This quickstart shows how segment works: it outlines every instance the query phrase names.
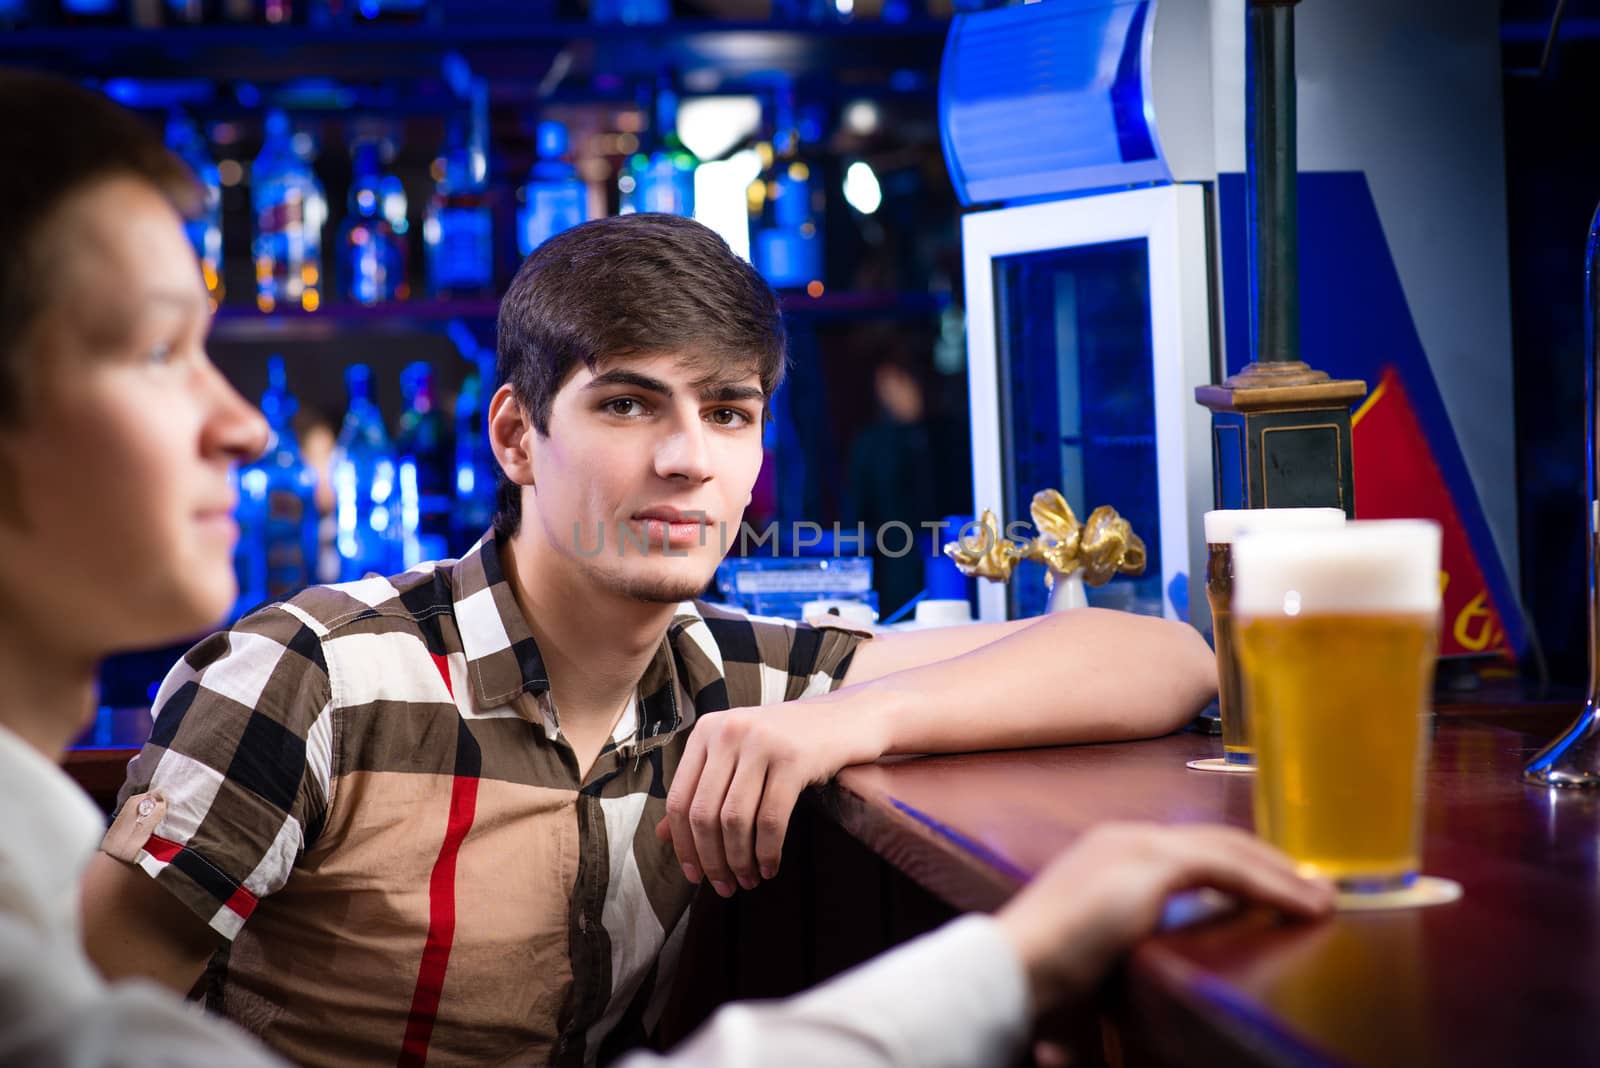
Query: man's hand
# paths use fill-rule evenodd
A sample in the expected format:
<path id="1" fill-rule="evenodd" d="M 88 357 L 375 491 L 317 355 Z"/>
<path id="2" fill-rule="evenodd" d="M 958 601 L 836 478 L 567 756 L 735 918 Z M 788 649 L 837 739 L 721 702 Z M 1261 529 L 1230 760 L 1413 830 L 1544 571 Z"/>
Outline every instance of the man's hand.
<path id="1" fill-rule="evenodd" d="M 826 781 L 845 765 L 874 761 L 884 752 L 880 726 L 856 710 L 824 697 L 766 707 L 727 710 L 707 715 L 694 726 L 667 798 L 667 816 L 655 827 L 658 838 L 671 841 L 688 880 L 698 883 L 703 874 L 722 897 L 731 896 L 737 887 L 750 889 L 776 874 L 789 819 L 801 790 Z"/>
<path id="2" fill-rule="evenodd" d="M 1096 826 L 1042 871 L 996 916 L 1024 963 L 1036 1013 L 1088 995 L 1123 954 L 1156 929 L 1169 895 L 1185 890 L 1209 886 L 1246 901 L 1260 902 L 1300 917 L 1322 916 L 1332 908 L 1336 894 L 1329 883 L 1301 879 L 1287 857 L 1256 837 L 1234 828 L 1214 825 L 1166 825 L 1127 823 Z"/>

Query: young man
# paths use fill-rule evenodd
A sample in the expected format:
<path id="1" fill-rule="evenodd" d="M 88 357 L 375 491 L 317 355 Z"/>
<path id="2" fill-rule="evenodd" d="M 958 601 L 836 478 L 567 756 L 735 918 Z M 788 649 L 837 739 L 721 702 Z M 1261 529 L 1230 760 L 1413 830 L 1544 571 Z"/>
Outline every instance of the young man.
<path id="1" fill-rule="evenodd" d="M 211 365 L 203 348 L 210 317 L 207 296 L 175 206 L 197 201 L 193 179 L 139 120 L 95 94 L 50 79 L 0 71 L 0 236 L 0 601 L 0 671 L 8 681 L 0 705 L 0 805 L 9 827 L 0 845 L 0 1065 L 263 1065 L 269 1056 L 245 1035 L 195 1014 L 149 983 L 105 984 L 79 947 L 78 881 L 105 828 L 98 810 L 55 763 L 93 714 L 97 663 L 111 652 L 168 643 L 215 624 L 235 597 L 229 466 L 261 451 L 266 425 Z"/>
<path id="2" fill-rule="evenodd" d="M 776 300 L 757 274 L 703 226 L 675 217 L 638 215 L 594 221 L 550 240 L 524 264 L 500 309 L 500 388 L 491 406 L 489 434 L 510 489 L 494 531 L 462 559 L 301 593 L 201 642 L 174 668 L 158 694 L 153 738 L 130 768 L 119 814 L 85 883 L 88 949 L 108 976 L 143 974 L 188 991 L 219 947 L 205 984 L 209 1003 L 301 1063 L 589 1063 L 637 1043 L 657 1021 L 696 883 L 707 878 L 724 896 L 776 873 L 788 817 L 799 791 L 849 765 L 885 755 L 1136 738 L 1176 729 L 1214 692 L 1213 657 L 1189 627 L 1092 609 L 1039 620 L 873 638 L 761 620 L 692 600 L 708 583 L 757 477 L 763 409 L 781 377 L 785 341 Z"/>

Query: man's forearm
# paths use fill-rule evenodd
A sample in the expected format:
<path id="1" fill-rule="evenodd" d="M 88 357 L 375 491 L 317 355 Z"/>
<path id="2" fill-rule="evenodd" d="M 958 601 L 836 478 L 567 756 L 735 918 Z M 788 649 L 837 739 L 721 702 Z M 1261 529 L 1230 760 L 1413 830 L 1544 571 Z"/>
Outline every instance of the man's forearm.
<path id="1" fill-rule="evenodd" d="M 840 705 L 847 717 L 869 717 L 884 754 L 942 752 L 1121 740 L 1154 736 L 1179 728 L 1215 694 L 1214 658 L 1201 636 L 1186 624 L 1113 611 L 1082 609 L 1053 615 L 1015 633 L 954 658 L 885 675 L 814 700 Z"/>

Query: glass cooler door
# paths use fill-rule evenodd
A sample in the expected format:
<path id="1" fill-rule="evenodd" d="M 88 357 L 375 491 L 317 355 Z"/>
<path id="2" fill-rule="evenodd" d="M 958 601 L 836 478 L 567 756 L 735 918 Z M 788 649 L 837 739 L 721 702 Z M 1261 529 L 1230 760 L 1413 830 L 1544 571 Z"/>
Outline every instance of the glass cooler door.
<path id="1" fill-rule="evenodd" d="M 1200 516 L 1212 501 L 1208 413 L 1194 403 L 1194 388 L 1211 380 L 1211 339 L 1203 190 L 1193 186 L 1165 186 L 968 215 L 964 223 L 976 512 L 992 507 L 1003 523 L 1028 520 L 1030 499 L 1039 489 L 1059 488 L 1081 521 L 1098 505 L 1112 505 L 1147 544 L 1146 572 L 1087 590 L 1090 604 L 1205 621 L 1202 588 L 1188 576 L 1204 574 Z M 1041 564 L 1023 563 L 1008 586 L 980 583 L 980 614 L 985 620 L 1039 615 L 1048 602 Z"/>

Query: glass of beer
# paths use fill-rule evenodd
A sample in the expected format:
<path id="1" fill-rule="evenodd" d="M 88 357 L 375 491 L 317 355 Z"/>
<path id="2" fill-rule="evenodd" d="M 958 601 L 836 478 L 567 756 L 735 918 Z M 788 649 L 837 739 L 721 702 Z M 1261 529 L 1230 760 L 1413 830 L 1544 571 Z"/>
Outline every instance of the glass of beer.
<path id="1" fill-rule="evenodd" d="M 1208 553 L 1206 592 L 1211 611 L 1218 672 L 1218 704 L 1222 728 L 1224 758 L 1228 764 L 1252 766 L 1255 760 L 1248 727 L 1248 711 L 1242 700 L 1232 614 L 1233 571 L 1231 547 L 1235 539 L 1247 531 L 1296 530 L 1343 526 L 1347 516 L 1338 508 L 1282 508 L 1268 509 L 1215 510 L 1205 513 L 1204 522 Z"/>
<path id="2" fill-rule="evenodd" d="M 1296 860 L 1305 872 L 1329 878 L 1348 893 L 1377 892 L 1410 886 L 1420 862 L 1422 782 L 1440 613 L 1440 527 L 1429 520 L 1353 522 L 1331 529 L 1246 533 L 1233 545 L 1235 634 L 1257 758 L 1254 806 L 1258 834 Z"/>

